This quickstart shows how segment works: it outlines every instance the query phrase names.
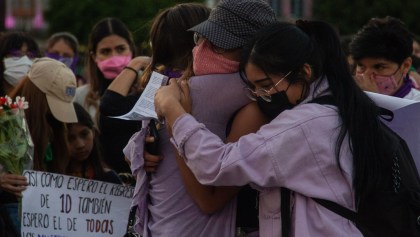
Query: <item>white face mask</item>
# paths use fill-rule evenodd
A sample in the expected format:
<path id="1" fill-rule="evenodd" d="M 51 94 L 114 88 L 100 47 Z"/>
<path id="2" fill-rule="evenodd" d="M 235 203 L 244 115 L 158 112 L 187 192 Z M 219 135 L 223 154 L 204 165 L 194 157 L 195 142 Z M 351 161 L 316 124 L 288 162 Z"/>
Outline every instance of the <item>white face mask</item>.
<path id="1" fill-rule="evenodd" d="M 19 58 L 17 57 L 4 58 L 4 64 L 5 68 L 4 75 L 5 80 L 11 85 L 14 86 L 18 85 L 19 83 L 27 73 L 29 70 L 32 64 L 32 60 L 31 60 L 26 56 L 24 56 Z"/>

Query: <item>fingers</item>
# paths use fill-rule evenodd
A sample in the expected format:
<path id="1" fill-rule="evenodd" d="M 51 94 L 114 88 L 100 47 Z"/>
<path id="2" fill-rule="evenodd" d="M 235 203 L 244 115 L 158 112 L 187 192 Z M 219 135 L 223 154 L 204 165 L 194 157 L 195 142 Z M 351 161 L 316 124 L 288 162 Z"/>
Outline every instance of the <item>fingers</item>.
<path id="1" fill-rule="evenodd" d="M 361 89 L 365 91 L 376 92 L 376 93 L 378 92 L 378 88 L 376 82 L 372 76 L 369 76 L 365 74 L 359 73 L 357 73 L 354 77 L 355 80 L 357 84 Z"/>
<path id="2" fill-rule="evenodd" d="M 17 186 L 9 185 L 5 185 L 3 188 L 4 191 L 11 193 L 19 197 L 22 197 L 22 192 L 28 187 L 24 186 Z"/>
<path id="3" fill-rule="evenodd" d="M 145 151 L 144 154 L 144 167 L 146 172 L 152 172 L 152 173 L 156 172 L 161 160 L 162 160 L 162 156 L 151 155 L 151 154 Z"/>
<path id="4" fill-rule="evenodd" d="M 170 78 L 168 85 L 173 85 L 171 86 L 177 85 L 177 79 L 175 78 Z"/>
<path id="5" fill-rule="evenodd" d="M 165 117 L 166 112 L 171 110 L 174 106 L 175 105 L 180 103 L 181 97 L 181 91 L 178 84 L 176 79 L 173 78 L 169 80 L 169 84 L 166 86 L 161 86 L 157 91 L 154 98 L 155 110 L 158 116 L 161 117 Z"/>
<path id="6" fill-rule="evenodd" d="M 28 184 L 26 178 L 26 177 L 20 175 L 8 174 L 4 174 L 0 176 L 0 188 L 5 191 L 13 194 L 20 197 L 22 196 L 21 192 L 25 190 Z"/>
<path id="7" fill-rule="evenodd" d="M 131 161 L 128 159 L 129 158 L 125 156 L 124 158 L 126 163 L 128 163 L 129 166 L 131 166 Z"/>
<path id="8" fill-rule="evenodd" d="M 145 171 L 148 173 L 156 173 L 158 166 L 157 164 L 145 164 Z"/>
<path id="9" fill-rule="evenodd" d="M 145 142 L 148 143 L 153 143 L 155 139 L 154 138 L 153 136 L 146 136 L 145 138 Z"/>
<path id="10" fill-rule="evenodd" d="M 10 174 L 7 173 L 0 176 L 0 187 L 4 186 L 2 185 L 7 185 L 7 184 L 11 185 L 15 185 L 19 186 L 20 185 L 24 185 L 24 186 L 28 185 L 26 177 L 20 175 Z"/>
<path id="11" fill-rule="evenodd" d="M 145 151 L 144 154 L 145 163 L 149 162 L 154 163 L 159 163 L 162 159 L 162 157 L 161 156 L 153 155 Z"/>
<path id="12" fill-rule="evenodd" d="M 132 59 L 128 66 L 129 66 L 136 69 L 143 69 L 149 65 L 151 61 L 151 58 L 147 56 L 139 56 Z"/>

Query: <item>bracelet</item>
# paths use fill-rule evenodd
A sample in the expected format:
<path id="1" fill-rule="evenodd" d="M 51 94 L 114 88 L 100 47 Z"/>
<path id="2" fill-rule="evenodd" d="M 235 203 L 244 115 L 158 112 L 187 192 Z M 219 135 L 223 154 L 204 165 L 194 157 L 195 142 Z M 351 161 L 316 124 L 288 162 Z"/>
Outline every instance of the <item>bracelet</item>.
<path id="1" fill-rule="evenodd" d="M 131 67 L 127 66 L 126 66 L 122 69 L 127 69 L 133 71 L 135 74 L 135 78 L 136 80 L 139 76 L 138 71 Z"/>

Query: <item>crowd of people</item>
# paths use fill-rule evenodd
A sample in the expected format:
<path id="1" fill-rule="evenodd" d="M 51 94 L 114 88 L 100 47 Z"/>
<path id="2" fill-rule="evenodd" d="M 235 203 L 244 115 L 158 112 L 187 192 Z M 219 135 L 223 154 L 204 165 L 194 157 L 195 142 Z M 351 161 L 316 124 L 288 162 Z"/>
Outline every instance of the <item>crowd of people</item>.
<path id="1" fill-rule="evenodd" d="M 149 34 L 152 55 L 139 55 L 130 29 L 118 18 L 110 17 L 99 20 L 90 30 L 83 73 L 79 70 L 81 58 L 77 36 L 67 32 L 58 32 L 51 35 L 45 49 L 41 49 L 33 37 L 26 32 L 8 32 L 0 35 L 0 96 L 25 97 L 30 105 L 25 114 L 33 146 L 33 169 L 131 186 L 135 187 L 132 205 L 136 210 L 135 231 L 143 236 L 200 236 L 204 237 L 267 236 L 363 236 L 355 224 L 318 204 L 312 197 L 330 200 L 357 212 L 361 200 L 371 195 L 384 182 L 379 178 L 389 175 L 378 167 L 384 157 L 389 156 L 386 143 L 381 139 L 381 125 L 376 106 L 366 91 L 420 102 L 420 62 L 418 42 L 402 21 L 394 17 L 372 18 L 350 38 L 343 39 L 330 23 L 314 20 L 280 21 L 271 7 L 264 0 L 221 0 L 213 10 L 200 3 L 180 3 L 159 12 L 152 21 Z M 18 212 L 18 199 L 26 188 L 27 182 L 24 176 L 0 170 L 0 236 L 20 236 L 20 222 Z M 153 71 L 170 77 L 169 85 L 160 87 L 155 96 L 155 111 L 165 122 L 147 120 L 140 122 L 113 118 L 130 112 L 148 83 Z M 286 229 L 280 200 L 284 198 L 280 188 L 289 188 L 291 223 Z M 157 123 L 159 138 L 157 155 L 144 148 L 155 141 L 149 130 L 149 123 Z M 329 97 L 329 105 L 313 102 L 322 97 Z"/>

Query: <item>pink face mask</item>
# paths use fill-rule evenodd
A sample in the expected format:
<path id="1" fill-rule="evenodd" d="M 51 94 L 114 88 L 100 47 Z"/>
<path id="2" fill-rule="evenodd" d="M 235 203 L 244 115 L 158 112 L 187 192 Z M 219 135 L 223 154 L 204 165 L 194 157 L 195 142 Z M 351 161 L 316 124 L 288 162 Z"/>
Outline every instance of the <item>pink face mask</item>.
<path id="1" fill-rule="evenodd" d="M 394 75 L 388 76 L 383 76 L 374 74 L 373 77 L 375 81 L 379 91 L 379 93 L 387 95 L 393 95 L 397 89 L 397 83 Z"/>
<path id="2" fill-rule="evenodd" d="M 215 53 L 211 48 L 211 44 L 205 39 L 203 42 L 193 48 L 193 71 L 195 75 L 200 76 L 198 75 L 221 74 L 227 74 L 231 73 L 238 72 L 239 68 L 239 62 L 233 61 L 228 59 L 224 57 L 220 54 Z"/>
<path id="3" fill-rule="evenodd" d="M 127 56 L 114 56 L 104 60 L 100 61 L 96 61 L 98 67 L 103 74 L 106 79 L 112 80 L 116 77 L 118 76 L 125 66 L 127 66 L 130 61 L 132 57 L 131 54 Z"/>

